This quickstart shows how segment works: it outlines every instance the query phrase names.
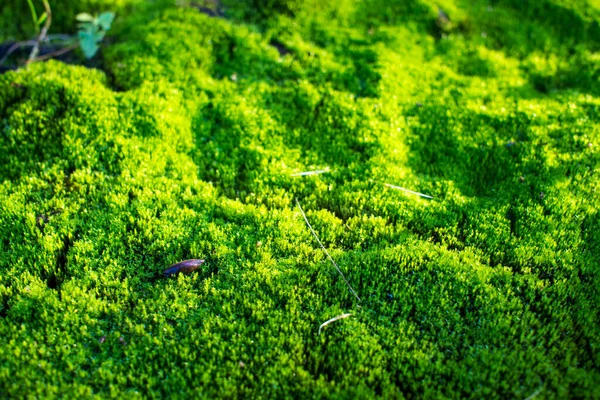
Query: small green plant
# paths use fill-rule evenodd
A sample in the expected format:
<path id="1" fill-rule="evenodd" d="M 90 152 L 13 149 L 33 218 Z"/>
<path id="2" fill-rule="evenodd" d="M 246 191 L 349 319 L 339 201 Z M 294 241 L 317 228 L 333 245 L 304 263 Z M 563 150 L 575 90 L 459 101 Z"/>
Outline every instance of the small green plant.
<path id="1" fill-rule="evenodd" d="M 37 34 L 39 35 L 42 26 L 48 17 L 50 12 L 46 11 L 44 12 L 38 17 L 32 0 L 27 0 L 30 10 L 32 16 L 32 20 Z M 43 3 L 46 10 L 51 9 L 47 0 L 43 0 Z"/>
<path id="2" fill-rule="evenodd" d="M 99 15 L 93 16 L 88 13 L 81 13 L 76 16 L 77 21 L 79 21 L 78 28 L 79 28 L 78 37 L 79 44 L 86 58 L 90 59 L 96 54 L 99 48 L 98 44 L 102 41 L 106 33 L 111 27 L 115 14 L 111 12 L 104 12 Z"/>
<path id="3" fill-rule="evenodd" d="M 32 0 L 27 0 L 30 10 L 34 26 L 38 35 L 29 57 L 27 63 L 28 64 L 34 60 L 37 56 L 39 52 L 39 47 L 41 42 L 46 39 L 48 31 L 50 27 L 52 19 L 52 15 L 50 6 L 48 0 L 42 0 L 45 10 L 42 14 L 38 17 Z"/>
<path id="4" fill-rule="evenodd" d="M 115 16 L 114 12 L 104 12 L 99 15 L 92 15 L 88 13 L 81 13 L 76 16 L 79 30 L 77 36 L 61 34 L 49 35 L 48 33 L 52 20 L 52 12 L 48 0 L 42 0 L 45 11 L 38 17 L 33 0 L 27 0 L 30 10 L 32 19 L 37 35 L 34 39 L 13 44 L 0 58 L 0 66 L 9 58 L 12 53 L 21 48 L 31 46 L 32 48 L 26 64 L 47 59 L 61 55 L 80 47 L 86 58 L 90 59 L 96 54 L 99 48 L 99 43 L 104 39 L 106 32 L 110 29 Z M 63 48 L 49 52 L 43 52 L 43 55 L 38 56 L 42 47 L 50 43 Z"/>

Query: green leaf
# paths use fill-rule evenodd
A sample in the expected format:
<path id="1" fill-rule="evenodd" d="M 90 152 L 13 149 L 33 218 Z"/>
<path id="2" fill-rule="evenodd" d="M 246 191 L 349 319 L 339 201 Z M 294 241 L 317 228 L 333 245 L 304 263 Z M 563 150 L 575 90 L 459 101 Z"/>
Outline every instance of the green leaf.
<path id="1" fill-rule="evenodd" d="M 99 49 L 99 47 L 95 42 L 91 41 L 84 41 L 86 42 L 81 42 L 80 44 L 85 56 L 89 59 L 93 58 Z"/>
<path id="2" fill-rule="evenodd" d="M 39 18 L 37 21 L 37 24 L 40 25 L 47 19 L 47 14 L 45 11 Z"/>
<path id="3" fill-rule="evenodd" d="M 90 22 L 94 21 L 94 17 L 91 14 L 87 13 L 79 13 L 81 14 L 77 14 L 76 18 L 78 21 L 85 22 Z"/>
<path id="4" fill-rule="evenodd" d="M 81 48 L 86 58 L 90 59 L 96 54 L 99 48 L 95 39 L 94 35 L 88 32 L 82 31 L 78 32 L 79 42 Z"/>
<path id="5" fill-rule="evenodd" d="M 40 24 L 36 24 L 37 19 L 38 20 L 34 5 L 33 6 L 32 0 L 27 0 L 30 10 L 37 34 L 38 33 L 40 32 L 39 25 Z"/>
<path id="6" fill-rule="evenodd" d="M 98 43 L 102 41 L 105 35 L 105 31 L 96 31 L 95 33 L 94 31 L 92 35 L 95 41 L 96 42 Z"/>
<path id="7" fill-rule="evenodd" d="M 97 19 L 97 23 L 106 31 L 110 29 L 113 21 L 115 17 L 115 14 L 111 12 L 104 12 L 99 15 Z"/>

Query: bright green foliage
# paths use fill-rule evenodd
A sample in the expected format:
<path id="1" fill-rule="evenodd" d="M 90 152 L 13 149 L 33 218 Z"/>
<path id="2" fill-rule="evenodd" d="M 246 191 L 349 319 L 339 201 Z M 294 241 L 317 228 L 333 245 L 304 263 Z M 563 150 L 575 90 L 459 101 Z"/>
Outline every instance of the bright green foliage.
<path id="1" fill-rule="evenodd" d="M 539 390 L 539 398 L 600 398 L 600 97 L 598 33 L 600 7 L 594 2 L 543 1 L 325 1 L 307 0 L 257 2 L 223 1 L 216 19 L 183 2 L 118 9 L 110 45 L 103 50 L 103 72 L 51 61 L 0 76 L 0 393 L 11 397 L 227 398 L 371 398 L 525 398 Z M 297 197 L 319 236 L 362 300 L 358 303 L 316 243 L 294 202 Z M 190 275 L 166 279 L 160 274 L 170 264 L 189 258 L 205 258 L 203 266 Z M 384 186 L 385 182 L 434 196 L 431 201 Z M 320 324 L 345 312 L 353 316 L 328 324 L 318 336 Z M 330 173 L 305 177 L 292 174 L 330 167 Z M 439 21 L 438 5 L 451 19 Z M 116 1 L 96 2 L 106 11 Z"/>
<path id="2" fill-rule="evenodd" d="M 33 23 L 35 28 L 38 35 L 40 34 L 42 24 L 47 20 L 49 14 L 45 10 L 38 18 L 36 9 L 34 3 L 33 5 L 33 0 L 27 0 L 28 5 L 30 9 L 32 19 L 32 23 Z M 43 0 L 42 4 L 44 5 L 44 8 L 50 8 L 49 4 L 47 0 Z"/>

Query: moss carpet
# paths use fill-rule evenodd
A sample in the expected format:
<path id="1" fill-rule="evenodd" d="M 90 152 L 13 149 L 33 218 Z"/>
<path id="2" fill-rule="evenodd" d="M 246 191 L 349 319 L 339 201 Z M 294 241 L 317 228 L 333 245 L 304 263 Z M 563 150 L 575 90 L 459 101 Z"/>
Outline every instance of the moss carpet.
<path id="1" fill-rule="evenodd" d="M 44 61 L 0 75 L 0 393 L 2 397 L 67 398 L 524 398 L 600 398 L 600 4 L 595 0 L 495 0 L 340 1 L 294 0 L 196 2 L 90 0 L 53 2 L 53 32 L 73 32 L 75 12 L 114 11 L 118 15 L 94 67 Z M 25 0 L 10 0 L 0 8 L 0 40 L 32 38 L 33 32 Z M 189 275 L 161 276 L 167 266 L 192 257 L 206 262 Z M 361 300 L 355 297 L 308 229 L 296 199 L 322 242 Z M 347 312 L 350 316 L 321 327 L 324 322 Z M 398 189 L 394 185 L 429 195 L 433 200 Z"/>

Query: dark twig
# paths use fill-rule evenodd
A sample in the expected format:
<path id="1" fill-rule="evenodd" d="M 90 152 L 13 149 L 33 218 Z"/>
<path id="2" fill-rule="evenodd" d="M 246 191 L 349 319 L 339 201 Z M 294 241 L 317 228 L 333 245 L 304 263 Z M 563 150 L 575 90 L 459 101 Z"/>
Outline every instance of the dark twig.
<path id="1" fill-rule="evenodd" d="M 56 57 L 69 52 L 79 47 L 79 44 L 74 44 L 72 45 L 67 47 L 50 53 L 48 53 L 42 56 L 36 57 L 37 58 L 33 61 L 40 61 L 48 59 L 54 57 Z"/>
<path id="2" fill-rule="evenodd" d="M 8 49 L 0 60 L 0 65 L 2 65 L 8 58 L 13 52 L 22 47 L 31 46 L 35 46 L 35 40 L 31 40 L 29 41 L 16 42 Z"/>
<path id="3" fill-rule="evenodd" d="M 23 41 L 14 43 L 3 55 L 0 59 L 0 65 L 4 64 L 9 57 L 13 53 L 17 50 L 24 47 L 28 47 L 35 46 L 36 42 L 36 39 L 30 39 L 32 40 Z M 62 41 L 67 43 L 74 40 L 74 38 L 72 35 L 62 34 L 55 34 L 51 35 L 46 35 L 44 42 L 58 41 Z M 36 60 L 40 60 L 39 56 Z"/>

